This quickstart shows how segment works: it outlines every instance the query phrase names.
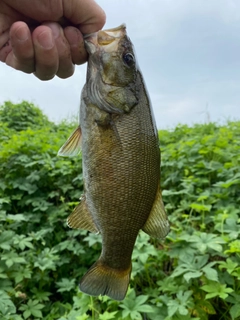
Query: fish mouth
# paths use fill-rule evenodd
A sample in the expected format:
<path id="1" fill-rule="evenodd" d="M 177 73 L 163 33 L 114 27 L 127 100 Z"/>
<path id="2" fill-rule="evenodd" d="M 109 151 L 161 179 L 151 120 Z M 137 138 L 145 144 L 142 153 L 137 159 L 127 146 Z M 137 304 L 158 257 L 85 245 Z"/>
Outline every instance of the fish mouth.
<path id="1" fill-rule="evenodd" d="M 96 48 L 102 47 L 104 51 L 109 52 L 111 52 L 117 49 L 119 41 L 126 35 L 126 25 L 122 23 L 119 27 L 103 30 L 101 30 L 97 32 L 85 35 L 84 38 L 86 49 L 89 54 L 93 53 L 98 49 Z"/>

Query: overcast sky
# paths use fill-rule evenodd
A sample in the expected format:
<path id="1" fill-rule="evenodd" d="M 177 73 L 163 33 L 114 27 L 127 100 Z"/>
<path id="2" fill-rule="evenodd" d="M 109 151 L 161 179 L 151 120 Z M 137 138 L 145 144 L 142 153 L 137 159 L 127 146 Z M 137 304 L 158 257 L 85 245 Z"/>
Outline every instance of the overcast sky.
<path id="1" fill-rule="evenodd" d="M 97 0 L 107 14 L 107 21 L 105 28 L 115 27 L 124 22 L 127 26 L 128 34 L 134 44 L 138 59 L 152 102 L 158 128 L 171 128 L 180 122 L 190 124 L 211 121 L 240 120 L 240 0 L 234 0 L 123 0 Z M 7 100 L 17 103 L 24 99 L 32 102 L 39 106 L 51 119 L 56 121 L 78 114 L 80 93 L 85 81 L 86 71 L 86 65 L 77 67 L 73 77 L 63 80 L 56 78 L 50 81 L 43 82 L 34 77 L 12 69 L 0 62 L 0 104 Z"/>

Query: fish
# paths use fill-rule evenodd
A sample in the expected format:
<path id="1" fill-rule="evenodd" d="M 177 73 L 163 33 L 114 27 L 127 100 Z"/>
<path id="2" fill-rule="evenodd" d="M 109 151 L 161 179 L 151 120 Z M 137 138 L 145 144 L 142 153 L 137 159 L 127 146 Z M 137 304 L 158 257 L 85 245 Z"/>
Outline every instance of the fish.
<path id="1" fill-rule="evenodd" d="M 140 229 L 155 238 L 164 239 L 169 231 L 169 222 L 165 211 L 160 188 L 160 153 L 158 133 L 149 97 L 143 77 L 139 67 L 133 45 L 127 34 L 126 25 L 122 23 L 119 27 L 100 31 L 86 36 L 84 40 L 86 49 L 89 54 L 86 81 L 81 93 L 80 116 L 79 125 L 59 151 L 58 156 L 76 156 L 81 150 L 84 188 L 84 192 L 80 202 L 67 219 L 68 227 L 82 229 L 101 234 L 102 240 L 102 250 L 99 258 L 90 268 L 80 281 L 80 291 L 93 296 L 106 295 L 115 300 L 123 300 L 126 295 L 130 279 L 132 266 L 131 258 L 135 242 Z"/>

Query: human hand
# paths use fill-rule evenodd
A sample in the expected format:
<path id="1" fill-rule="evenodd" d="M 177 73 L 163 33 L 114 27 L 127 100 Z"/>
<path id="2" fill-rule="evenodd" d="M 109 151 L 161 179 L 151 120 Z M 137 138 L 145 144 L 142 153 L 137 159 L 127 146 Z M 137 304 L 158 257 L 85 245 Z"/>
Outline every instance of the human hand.
<path id="1" fill-rule="evenodd" d="M 83 34 L 93 33 L 101 29 L 105 22 L 105 12 L 92 0 L 17 0 L 0 0 L 0 60 L 10 66 L 26 73 L 34 73 L 40 80 L 47 80 L 51 79 L 56 75 L 61 78 L 66 78 L 71 76 L 74 72 L 74 65 L 83 63 L 87 61 L 87 53 L 84 47 Z"/>

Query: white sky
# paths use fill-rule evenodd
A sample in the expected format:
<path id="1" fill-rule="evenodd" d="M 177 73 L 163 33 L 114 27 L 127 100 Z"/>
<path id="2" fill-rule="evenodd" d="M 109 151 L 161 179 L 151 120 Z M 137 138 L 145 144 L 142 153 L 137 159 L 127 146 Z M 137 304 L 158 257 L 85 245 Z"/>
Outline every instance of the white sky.
<path id="1" fill-rule="evenodd" d="M 160 129 L 172 127 L 179 123 L 185 123 L 190 124 L 210 121 L 219 121 L 240 119 L 240 0 L 213 0 L 209 1 L 197 0 L 97 0 L 107 14 L 107 21 L 105 28 L 115 27 L 124 22 L 127 26 L 128 34 L 134 44 L 139 62 L 152 102 L 158 128 Z M 32 102 L 39 106 L 50 119 L 57 121 L 78 113 L 80 93 L 85 81 L 86 65 L 77 67 L 75 73 L 71 78 L 63 80 L 56 78 L 50 81 L 43 82 L 34 77 L 12 69 L 0 62 L 0 104 L 7 100 L 17 103 L 24 99 Z"/>

